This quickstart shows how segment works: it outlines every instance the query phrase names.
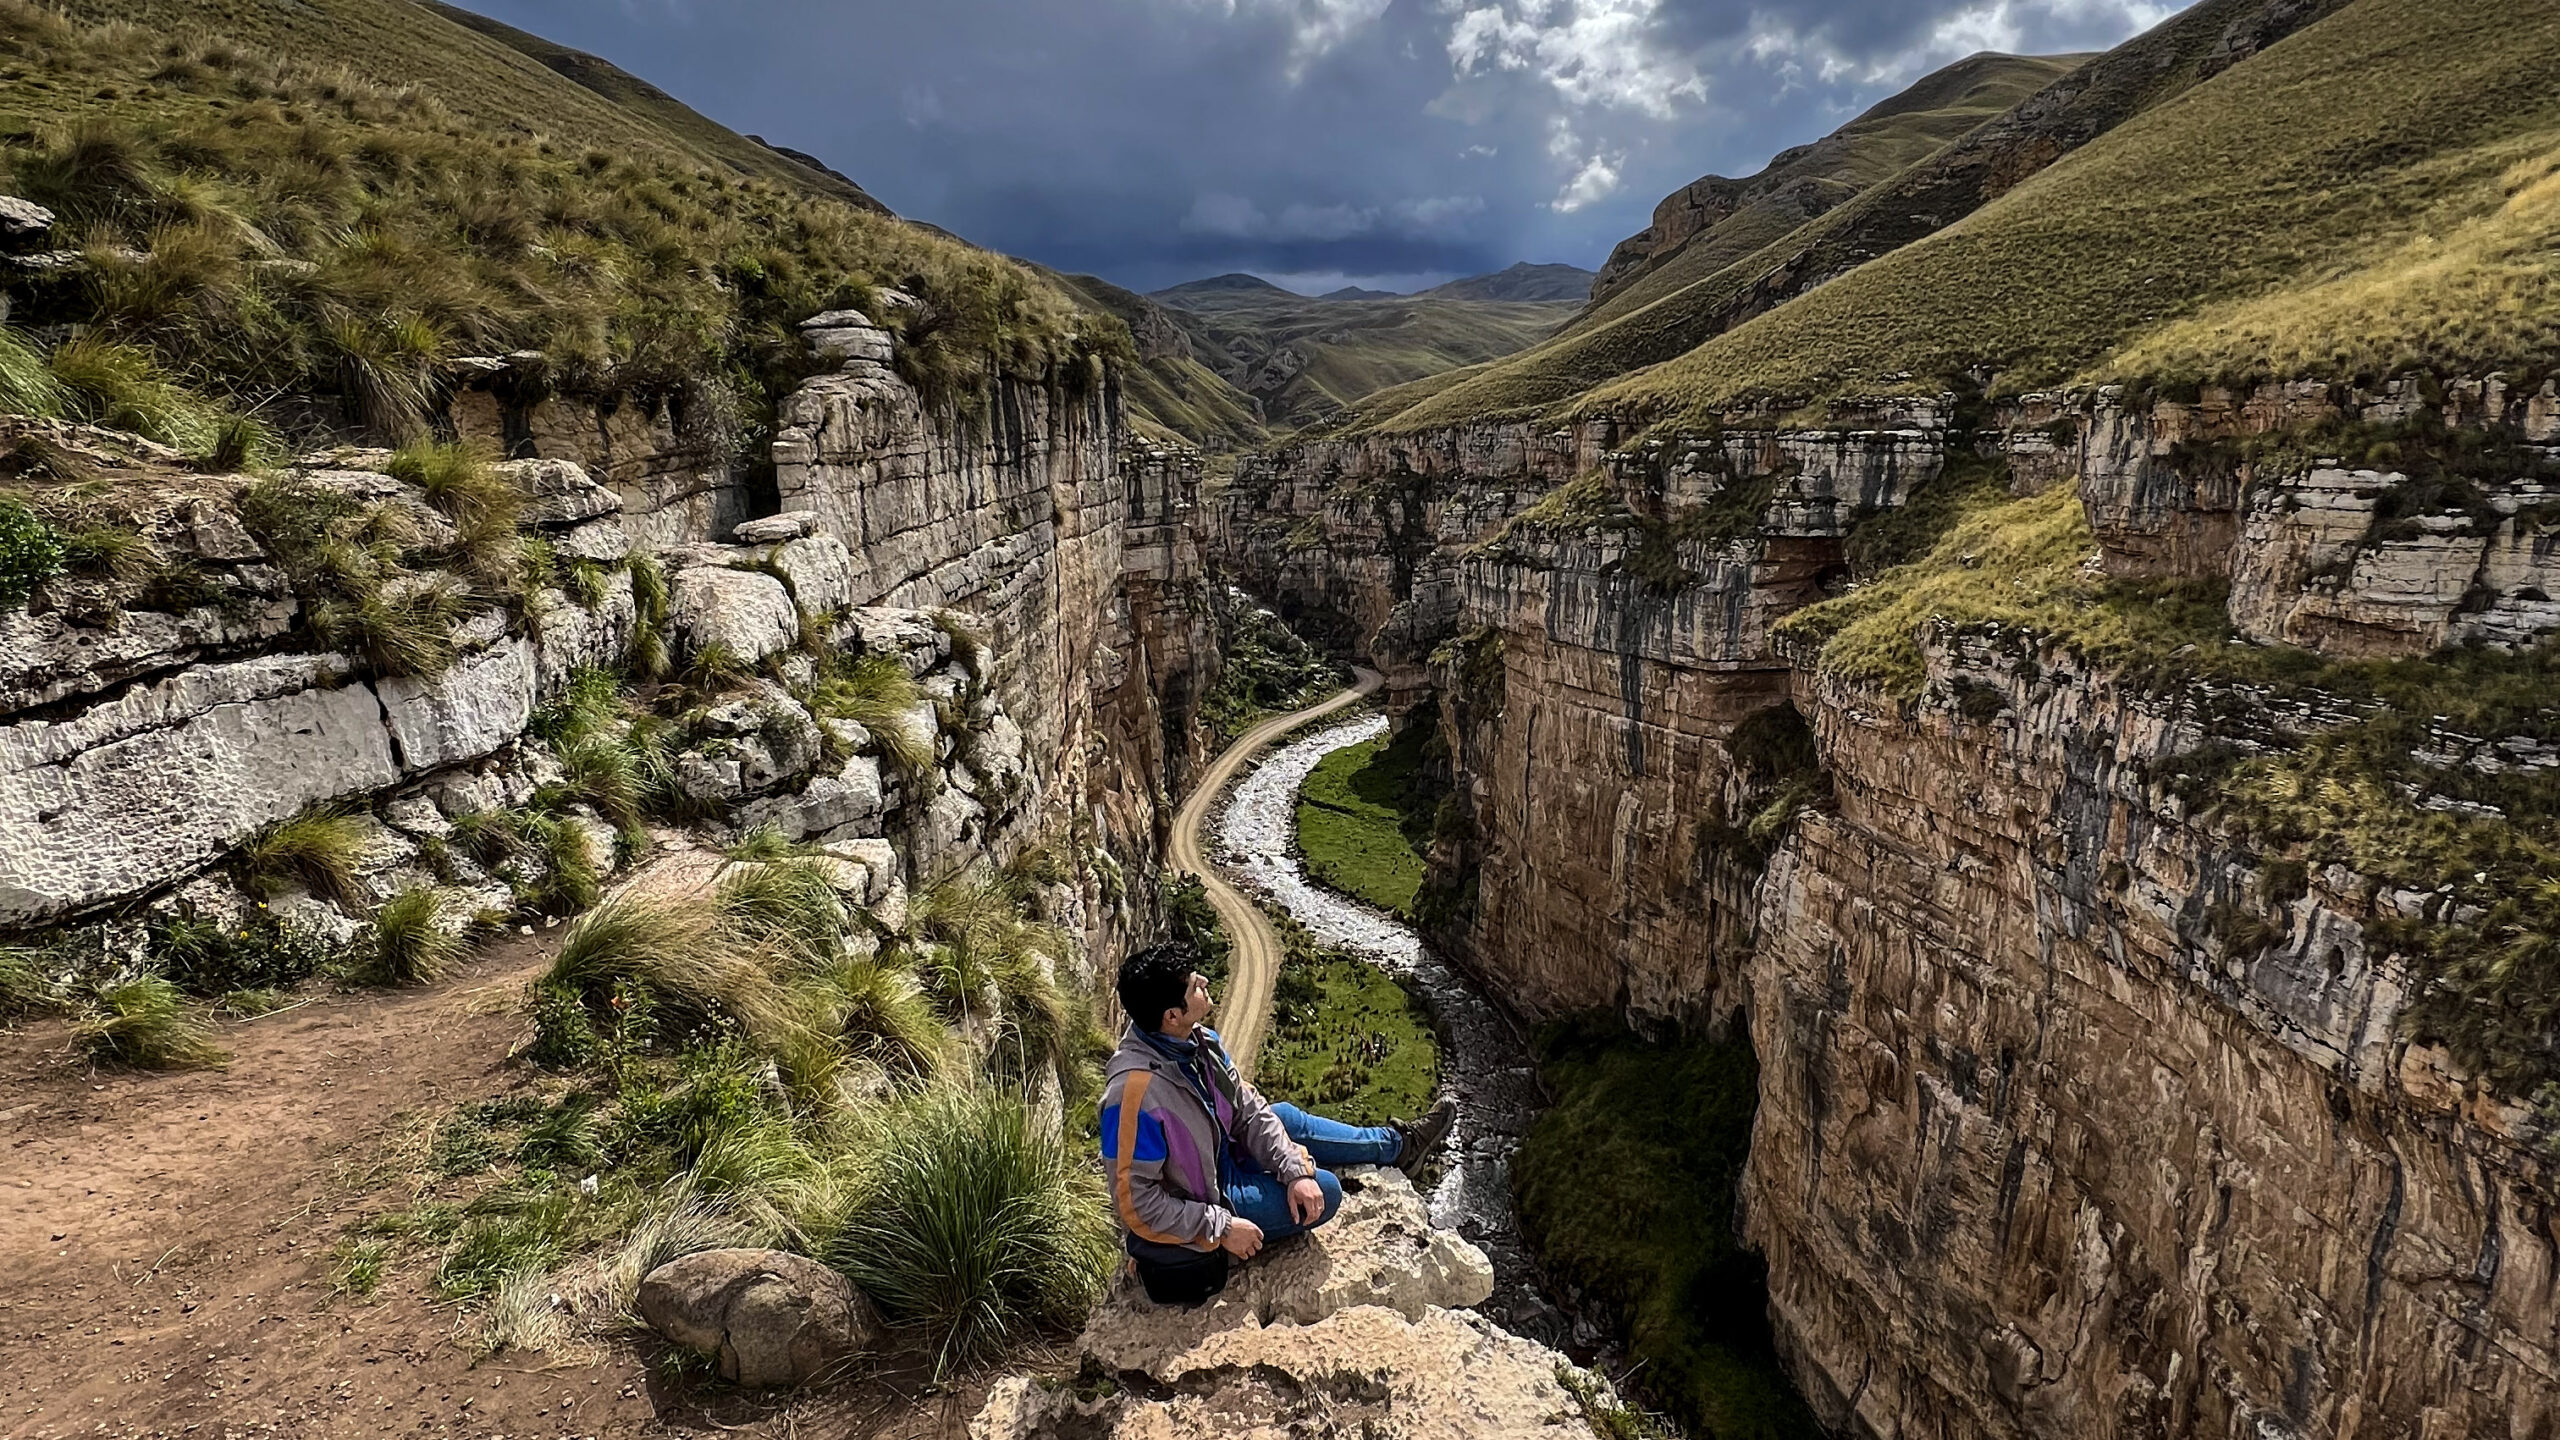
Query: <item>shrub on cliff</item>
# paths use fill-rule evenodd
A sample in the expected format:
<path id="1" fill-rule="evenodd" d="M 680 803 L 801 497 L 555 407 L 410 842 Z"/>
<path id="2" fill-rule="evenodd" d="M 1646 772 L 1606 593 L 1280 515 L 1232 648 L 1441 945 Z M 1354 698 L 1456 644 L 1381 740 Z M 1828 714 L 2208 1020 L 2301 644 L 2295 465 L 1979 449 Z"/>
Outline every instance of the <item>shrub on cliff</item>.
<path id="1" fill-rule="evenodd" d="M 62 572 L 66 564 L 65 549 L 59 536 L 19 500 L 0 495 L 0 610 L 25 604 L 38 586 Z"/>

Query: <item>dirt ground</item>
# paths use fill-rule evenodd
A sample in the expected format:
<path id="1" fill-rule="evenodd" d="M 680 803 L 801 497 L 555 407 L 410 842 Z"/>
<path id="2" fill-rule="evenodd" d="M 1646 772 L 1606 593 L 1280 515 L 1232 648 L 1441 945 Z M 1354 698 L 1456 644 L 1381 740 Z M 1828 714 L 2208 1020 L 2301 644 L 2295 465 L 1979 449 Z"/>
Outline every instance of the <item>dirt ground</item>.
<path id="1" fill-rule="evenodd" d="M 0 1436 L 354 1437 L 358 1436 L 585 1437 L 736 1433 L 779 1436 L 958 1437 L 983 1397 L 986 1379 L 946 1396 L 917 1395 L 895 1375 L 806 1397 L 672 1390 L 658 1383 L 638 1341 L 620 1340 L 595 1364 L 556 1365 L 537 1353 L 474 1361 L 454 1340 L 461 1312 L 426 1298 L 420 1275 L 400 1274 L 366 1302 L 332 1294 L 330 1251 L 349 1219 L 378 1208 L 345 1180 L 413 1114 L 508 1092 L 533 1076 L 506 1056 L 530 1031 L 516 1003 L 557 932 L 509 940 L 435 986 L 415 991 L 334 993 L 323 988 L 289 1011 L 219 1028 L 235 1059 L 226 1069 L 160 1075 L 92 1069 L 68 1050 L 64 1023 L 40 1020 L 0 1033 L 0 1389 Z"/>

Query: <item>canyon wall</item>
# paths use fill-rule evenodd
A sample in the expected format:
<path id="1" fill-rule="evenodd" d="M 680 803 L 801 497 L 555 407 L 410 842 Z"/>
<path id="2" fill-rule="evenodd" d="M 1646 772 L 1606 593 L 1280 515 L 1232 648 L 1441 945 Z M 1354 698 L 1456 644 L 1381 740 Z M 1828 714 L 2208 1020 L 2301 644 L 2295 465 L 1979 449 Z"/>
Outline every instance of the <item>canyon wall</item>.
<path id="1" fill-rule="evenodd" d="M 855 315 L 813 321 L 812 337 L 842 365 L 788 399 L 775 455 L 789 509 L 732 525 L 733 486 L 668 479 L 709 473 L 663 412 L 633 411 L 601 441 L 580 425 L 522 427 L 497 475 L 523 499 L 522 529 L 479 560 L 456 549 L 457 525 L 381 451 L 311 457 L 270 482 L 398 551 L 397 577 L 359 597 L 315 590 L 243 522 L 263 492 L 246 477 L 194 476 L 147 442 L 35 421 L 45 443 L 105 476 L 114 516 L 148 543 L 156 574 L 65 574 L 0 616 L 0 927 L 23 933 L 116 919 L 221 889 L 231 851 L 265 827 L 320 805 L 359 812 L 383 831 L 381 885 L 396 886 L 457 815 L 524 802 L 561 771 L 526 727 L 583 667 L 616 668 L 654 624 L 677 672 L 734 667 L 733 698 L 685 725 L 674 758 L 691 801 L 742 826 L 774 825 L 790 840 L 894 840 L 903 879 L 919 882 L 982 858 L 1000 863 L 1034 838 L 1060 841 L 1084 883 L 1087 938 L 1104 945 L 1152 922 L 1152 871 L 1182 778 L 1205 742 L 1192 712 L 1217 670 L 1193 457 L 1130 440 L 1114 383 L 1083 393 L 1010 380 L 990 386 L 978 415 L 930 405 L 889 367 L 889 336 Z M 911 724 L 933 739 L 932 774 L 909 774 L 864 727 L 830 722 L 809 699 L 817 651 L 897 657 L 925 693 Z M 417 664 L 380 654 L 387 616 L 415 603 L 433 620 L 409 638 L 446 658 Z M 519 546 L 543 568 L 510 599 L 474 563 L 516 575 Z M 633 557 L 664 578 L 664 615 L 646 617 Z"/>
<path id="2" fill-rule="evenodd" d="M 1512 429 L 1309 445 L 1248 468 L 1218 503 L 1218 543 L 1246 582 L 1392 664 L 1407 713 L 1434 698 L 1461 797 L 1433 847 L 1434 939 L 1531 1018 L 1616 1005 L 1637 1024 L 1746 1025 L 1761 1062 L 1762 1098 L 1743 1200 L 1746 1237 L 1768 1256 L 1772 1322 L 1792 1373 L 1837 1431 L 1882 1436 L 2543 1436 L 2560 1424 L 2560 1321 L 2548 1299 L 2559 1255 L 2544 1121 L 2406 1032 L 2417 981 L 2375 927 L 2443 902 L 2332 866 L 2285 888 L 2247 840 L 2178 798 L 2165 763 L 2216 742 L 2250 748 L 2339 724 L 2346 714 L 2248 685 L 2145 687 L 2021 634 L 1933 631 L 1917 699 L 1837 680 L 1776 622 L 1852 585 L 1852 553 L 1880 516 L 1992 473 L 2023 495 L 2074 485 L 2096 565 L 2121 576 L 2214 584 L 2240 633 L 2349 658 L 2424 654 L 2451 640 L 2530 643 L 2555 628 L 2536 478 L 2424 490 L 2374 435 L 2495 438 L 2526 450 L 2560 439 L 2552 394 L 2491 381 L 2294 388 L 2139 402 L 2118 392 L 2030 397 L 1987 414 L 1940 401 L 1879 404 L 1818 431 L 1737 415 L 1713 432 L 1616 448 L 1618 428 Z M 2540 753 L 2520 738 L 2446 735 L 2436 747 L 2458 758 Z"/>

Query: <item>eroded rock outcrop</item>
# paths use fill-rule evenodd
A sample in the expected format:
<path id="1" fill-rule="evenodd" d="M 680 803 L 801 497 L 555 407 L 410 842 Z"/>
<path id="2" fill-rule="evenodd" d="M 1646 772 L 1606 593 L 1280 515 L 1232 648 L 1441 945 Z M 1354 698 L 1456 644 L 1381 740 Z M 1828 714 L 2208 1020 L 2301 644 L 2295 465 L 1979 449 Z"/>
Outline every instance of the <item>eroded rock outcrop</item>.
<path id="1" fill-rule="evenodd" d="M 1068 1383 L 1019 1376 L 1000 1382 L 969 1429 L 973 1440 L 1020 1440 L 1064 1434 L 1175 1440 L 1179 1437 L 1549 1437 L 1591 1433 L 1583 1405 L 1562 1383 L 1571 1376 L 1597 1397 L 1607 1392 L 1550 1349 L 1514 1336 L 1464 1309 L 1491 1294 L 1492 1275 L 1483 1255 L 1457 1236 L 1431 1228 L 1421 1202 L 1398 1172 L 1349 1171 L 1346 1200 L 1335 1220 L 1311 1235 L 1279 1244 L 1235 1274 L 1226 1293 L 1196 1310 L 1157 1307 L 1127 1279 L 1092 1317 L 1078 1343 L 1084 1376 Z"/>

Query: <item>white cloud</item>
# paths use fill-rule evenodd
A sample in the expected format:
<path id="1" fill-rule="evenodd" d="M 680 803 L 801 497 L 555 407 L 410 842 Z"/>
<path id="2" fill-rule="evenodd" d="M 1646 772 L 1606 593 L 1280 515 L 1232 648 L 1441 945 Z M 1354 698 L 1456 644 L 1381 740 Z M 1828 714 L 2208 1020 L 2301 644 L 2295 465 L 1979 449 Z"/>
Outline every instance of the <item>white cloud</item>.
<path id="1" fill-rule="evenodd" d="M 1239 14 L 1275 15 L 1287 22 L 1292 36 L 1286 72 L 1293 83 L 1303 77 L 1308 66 L 1381 18 L 1391 6 L 1393 0 L 1181 0 L 1193 8 L 1217 11 L 1231 18 Z"/>
<path id="2" fill-rule="evenodd" d="M 1549 206 L 1553 211 L 1569 214 L 1607 197 L 1619 189 L 1624 153 L 1592 154 Z"/>
<path id="3" fill-rule="evenodd" d="M 1980 51 L 2019 53 L 2048 44 L 2052 33 L 2090 33 L 2120 38 L 2154 27 L 2182 7 L 2173 0 L 1975 0 L 1937 20 L 1923 38 L 1888 55 L 1856 57 L 1824 31 L 1800 32 L 1765 14 L 1755 17 L 1754 33 L 1744 49 L 1751 58 L 1792 83 L 1808 74 L 1825 83 L 1847 81 L 1863 85 L 1899 84 Z"/>
<path id="4" fill-rule="evenodd" d="M 1689 58 L 1657 49 L 1652 27 L 1664 0 L 1501 0 L 1468 8 L 1473 0 L 1439 0 L 1443 11 L 1458 14 L 1446 45 L 1452 64 L 1461 77 L 1492 71 L 1522 72 L 1547 86 L 1569 107 L 1632 110 L 1656 118 L 1671 118 L 1682 100 L 1704 101 L 1708 84 Z"/>

